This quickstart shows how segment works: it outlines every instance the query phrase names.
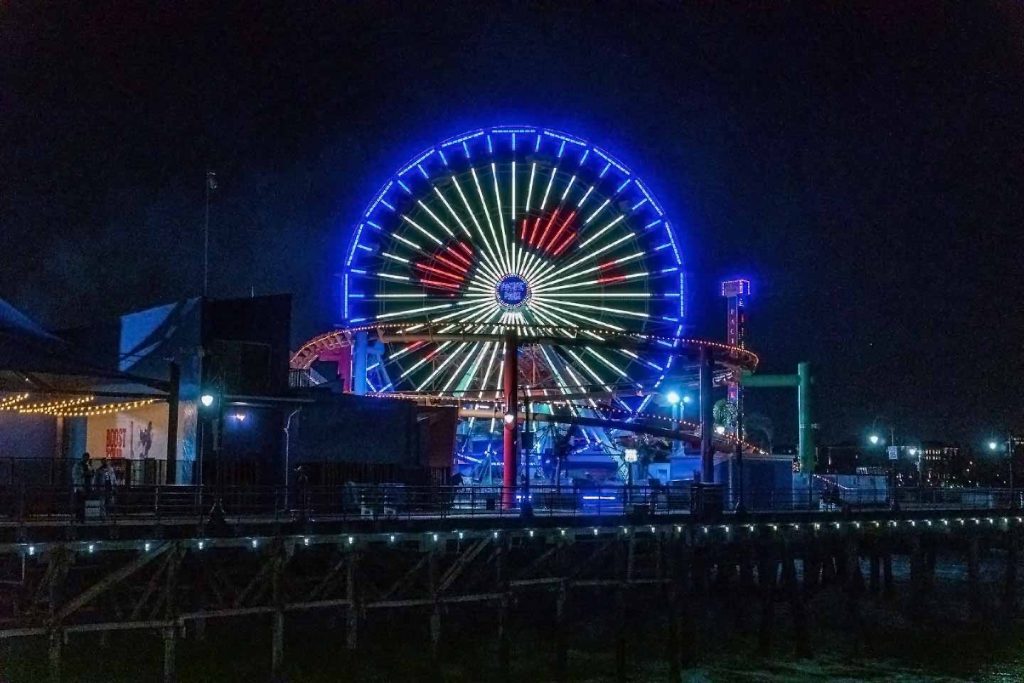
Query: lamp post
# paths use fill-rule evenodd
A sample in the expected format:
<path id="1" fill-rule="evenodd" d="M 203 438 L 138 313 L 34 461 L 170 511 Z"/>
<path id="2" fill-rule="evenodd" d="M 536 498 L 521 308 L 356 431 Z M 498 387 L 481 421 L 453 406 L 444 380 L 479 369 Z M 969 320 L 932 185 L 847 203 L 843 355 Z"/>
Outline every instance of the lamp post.
<path id="1" fill-rule="evenodd" d="M 301 411 L 301 407 L 292 411 L 287 417 L 283 430 L 285 439 L 284 458 L 284 475 L 283 479 L 284 485 L 284 504 L 285 510 L 288 510 L 289 494 L 290 464 L 290 427 L 292 419 Z"/>
<path id="2" fill-rule="evenodd" d="M 681 428 L 681 423 L 685 418 L 685 406 L 693 401 L 692 396 L 688 394 L 681 394 L 675 390 L 670 390 L 664 395 L 670 407 L 671 415 L 677 433 Z M 681 440 L 677 438 L 673 443 L 672 448 L 672 453 L 676 454 L 683 449 Z"/>
<path id="3" fill-rule="evenodd" d="M 890 508 L 895 511 L 899 509 L 899 506 L 896 493 L 896 466 L 897 460 L 890 457 L 888 469 L 889 471 L 889 484 L 887 488 L 887 495 Z M 878 417 L 872 423 L 871 431 L 867 439 L 872 446 L 886 446 L 886 440 L 876 432 Z M 896 448 L 897 459 L 898 457 L 898 448 L 895 442 L 895 430 L 893 425 L 889 425 L 890 431 L 890 440 L 888 444 L 890 448 Z M 888 449 L 886 453 L 888 458 Z"/>
<path id="4" fill-rule="evenodd" d="M 205 483 L 204 476 L 206 452 L 206 422 L 210 421 L 213 440 L 217 438 L 216 414 L 211 415 L 203 413 L 215 413 L 217 397 L 209 391 L 200 394 L 199 401 L 201 409 L 198 421 L 198 441 L 199 445 L 198 452 L 198 477 L 194 477 L 201 488 Z"/>
<path id="5" fill-rule="evenodd" d="M 624 451 L 624 459 L 627 464 L 627 479 L 626 502 L 631 503 L 632 499 L 633 477 L 633 469 L 635 464 L 638 460 L 638 450 L 635 448 L 626 448 Z"/>
<path id="6" fill-rule="evenodd" d="M 681 427 L 680 423 L 681 419 L 679 416 L 681 412 L 681 396 L 677 391 L 671 390 L 666 394 L 666 398 L 670 406 L 674 427 L 677 434 Z M 672 447 L 673 454 L 678 453 L 680 442 L 677 437 L 673 442 Z"/>
<path id="7" fill-rule="evenodd" d="M 908 456 L 917 457 L 918 482 L 917 483 L 919 489 L 924 487 L 923 466 L 922 449 L 912 446 L 906 448 Z"/>
<path id="8" fill-rule="evenodd" d="M 1005 446 L 1008 460 L 1009 472 L 1010 508 L 1017 508 L 1017 502 L 1015 498 L 1014 471 L 1014 435 L 1011 433 L 1007 435 Z M 995 451 L 999 450 L 1000 444 L 997 440 L 991 440 L 988 444 L 990 450 Z"/>
<path id="9" fill-rule="evenodd" d="M 522 492 L 523 499 L 521 503 L 520 510 L 521 516 L 526 517 L 532 517 L 531 470 L 531 464 L 530 460 L 533 447 L 533 436 L 530 430 L 530 422 L 531 416 L 529 394 L 524 401 L 524 410 L 523 431 L 521 441 L 524 462 L 525 478 L 524 484 L 522 488 Z"/>

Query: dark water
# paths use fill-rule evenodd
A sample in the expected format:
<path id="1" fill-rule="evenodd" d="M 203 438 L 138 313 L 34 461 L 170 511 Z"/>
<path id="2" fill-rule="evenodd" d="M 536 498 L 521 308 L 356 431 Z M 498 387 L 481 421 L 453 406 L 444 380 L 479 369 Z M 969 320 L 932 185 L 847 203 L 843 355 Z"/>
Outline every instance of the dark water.
<path id="1" fill-rule="evenodd" d="M 852 638 L 846 596 L 836 588 L 819 591 L 808 602 L 810 659 L 797 659 L 789 606 L 782 601 L 776 606 L 771 657 L 757 656 L 759 608 L 754 598 L 728 594 L 691 606 L 684 632 L 696 654 L 695 665 L 683 673 L 685 681 L 1024 681 L 1024 621 L 1002 617 L 999 563 L 982 564 L 982 600 L 985 616 L 970 618 L 960 562 L 939 560 L 935 586 L 918 611 L 909 602 L 907 563 L 896 561 L 897 598 L 889 600 L 865 594 L 860 602 L 861 638 Z M 287 682 L 322 683 L 337 681 L 450 681 L 454 683 L 501 680 L 497 665 L 494 609 L 459 606 L 444 612 L 442 653 L 438 667 L 430 656 L 427 612 L 369 612 L 362 634 L 360 651 L 346 652 L 343 615 L 289 616 L 286 631 Z M 182 683 L 270 681 L 270 619 L 261 617 L 210 623 L 202 640 L 192 632 L 179 642 L 177 660 Z M 72 636 L 66 648 L 65 680 L 104 683 L 160 680 L 162 644 L 154 634 L 118 633 L 105 644 L 97 634 Z M 614 681 L 614 644 L 619 625 L 610 593 L 576 591 L 570 603 L 569 654 L 570 680 L 593 683 Z M 519 593 L 512 612 L 509 681 L 548 681 L 553 679 L 554 603 L 550 593 Z M 625 624 L 629 681 L 668 681 L 664 611 L 658 595 L 632 594 Z M 36 639 L 0 643 L 0 672 L 12 683 L 47 681 L 45 643 Z"/>

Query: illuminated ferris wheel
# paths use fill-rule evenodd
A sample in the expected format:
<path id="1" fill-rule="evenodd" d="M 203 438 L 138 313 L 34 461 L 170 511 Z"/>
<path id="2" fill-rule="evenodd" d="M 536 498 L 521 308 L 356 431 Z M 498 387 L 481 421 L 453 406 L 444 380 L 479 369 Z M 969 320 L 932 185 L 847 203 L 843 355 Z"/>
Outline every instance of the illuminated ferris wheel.
<path id="1" fill-rule="evenodd" d="M 367 370 L 368 391 L 426 394 L 480 400 L 499 397 L 504 344 L 497 335 L 514 326 L 520 335 L 519 385 L 538 396 L 560 396 L 599 412 L 614 404 L 621 410 L 637 411 L 639 400 L 630 399 L 655 390 L 671 369 L 684 316 L 683 263 L 678 241 L 662 207 L 643 181 L 609 153 L 576 137 L 550 129 L 520 126 L 479 129 L 447 140 L 418 154 L 381 188 L 362 215 L 345 254 L 341 296 L 344 322 L 349 329 L 391 329 L 410 336 L 408 341 L 390 335 L 386 351 Z M 641 346 L 613 343 L 617 335 L 664 336 L 661 342 Z"/>

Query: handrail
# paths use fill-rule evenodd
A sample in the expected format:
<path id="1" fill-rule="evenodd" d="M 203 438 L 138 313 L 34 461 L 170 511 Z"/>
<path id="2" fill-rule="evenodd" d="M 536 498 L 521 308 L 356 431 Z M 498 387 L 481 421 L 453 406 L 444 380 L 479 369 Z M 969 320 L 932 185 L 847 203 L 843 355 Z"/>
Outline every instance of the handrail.
<path id="1" fill-rule="evenodd" d="M 523 515 L 524 506 L 530 507 L 534 516 L 587 516 L 624 517 L 636 514 L 688 514 L 693 501 L 690 485 L 648 486 L 535 485 L 516 488 L 507 497 L 505 487 L 480 485 L 419 486 L 396 483 L 370 484 L 349 483 L 335 486 L 181 486 L 145 485 L 86 489 L 69 485 L 0 485 L 0 522 L 24 522 L 34 520 L 66 520 L 72 523 L 100 521 L 191 520 L 204 525 L 215 508 L 232 519 L 451 519 Z M 897 507 L 903 510 L 991 510 L 1022 507 L 1021 492 L 1008 489 L 942 488 L 849 489 L 830 494 L 808 489 L 747 488 L 742 499 L 747 512 L 822 511 L 848 511 Z M 734 509 L 738 501 L 726 491 L 721 506 L 726 510 Z"/>

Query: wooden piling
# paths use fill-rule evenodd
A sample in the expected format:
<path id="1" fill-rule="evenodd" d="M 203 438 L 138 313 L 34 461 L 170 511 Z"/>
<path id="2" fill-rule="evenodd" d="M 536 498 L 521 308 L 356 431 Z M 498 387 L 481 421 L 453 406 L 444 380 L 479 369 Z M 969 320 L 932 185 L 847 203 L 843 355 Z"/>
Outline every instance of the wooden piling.
<path id="1" fill-rule="evenodd" d="M 679 580 L 679 539 L 667 539 L 663 536 L 659 539 L 660 551 L 665 553 L 661 564 L 667 580 L 664 585 L 667 616 L 667 636 L 666 651 L 669 670 L 669 680 L 676 683 L 680 680 L 681 672 L 680 649 Z"/>
<path id="2" fill-rule="evenodd" d="M 1006 542 L 1006 560 L 1004 578 L 1003 605 L 1007 616 L 1012 618 L 1017 614 L 1017 592 L 1016 588 L 1017 578 L 1018 546 L 1019 539 L 1017 533 L 1013 531 L 1008 531 Z"/>
<path id="3" fill-rule="evenodd" d="M 883 595 L 887 598 L 892 598 L 894 595 L 894 583 L 893 574 L 892 555 L 891 548 L 887 546 L 884 551 L 882 556 L 883 574 Z"/>
<path id="4" fill-rule="evenodd" d="M 690 667 L 695 661 L 700 630 L 696 622 L 696 611 L 693 603 L 699 599 L 694 559 L 692 532 L 688 527 L 685 534 L 678 539 L 677 570 L 675 583 L 679 597 L 677 608 L 678 621 L 680 625 L 679 634 L 679 655 L 681 667 Z"/>
<path id="5" fill-rule="evenodd" d="M 789 600 L 791 615 L 793 621 L 796 655 L 802 658 L 812 656 L 812 650 L 808 635 L 806 614 L 802 592 L 797 578 L 793 551 L 788 540 L 783 544 L 783 562 L 782 571 L 783 585 Z"/>
<path id="6" fill-rule="evenodd" d="M 926 563 L 923 551 L 921 537 L 915 533 L 910 539 L 910 564 L 911 580 L 910 613 L 916 619 L 920 619 L 923 615 L 923 604 L 925 592 L 925 581 Z"/>
<path id="7" fill-rule="evenodd" d="M 981 602 L 979 572 L 979 540 L 977 535 L 972 535 L 968 542 L 967 563 L 969 612 L 972 619 L 979 619 L 981 616 Z"/>
<path id="8" fill-rule="evenodd" d="M 171 550 L 167 560 L 164 588 L 164 614 L 169 624 L 162 632 L 163 650 L 163 683 L 173 683 L 177 680 L 176 655 L 176 645 L 178 634 L 178 630 L 175 625 L 178 614 L 177 595 L 178 575 L 181 563 L 184 557 L 184 549 L 180 542 L 176 542 Z"/>
<path id="9" fill-rule="evenodd" d="M 622 682 L 626 681 L 627 671 L 627 641 L 629 632 L 628 589 L 632 571 L 634 547 L 634 537 L 631 533 L 627 538 L 617 542 L 615 546 L 617 572 L 619 584 L 616 593 L 616 637 L 615 662 L 616 680 Z"/>
<path id="10" fill-rule="evenodd" d="M 937 562 L 937 550 L 933 541 L 929 541 L 925 546 L 925 567 L 924 584 L 923 588 L 925 592 L 930 594 L 934 589 L 935 585 L 935 570 Z"/>
<path id="11" fill-rule="evenodd" d="M 441 635 L 441 605 L 439 600 L 438 582 L 439 578 L 438 571 L 439 553 L 435 548 L 431 548 L 428 563 L 428 584 L 430 597 L 432 602 L 429 625 L 432 658 L 434 665 L 438 666 L 440 661 Z"/>
<path id="12" fill-rule="evenodd" d="M 777 561 L 772 543 L 762 541 L 759 550 L 758 582 L 760 591 L 761 607 L 761 617 L 759 628 L 758 650 L 761 656 L 770 656 L 774 623 L 775 603 L 775 590 L 777 571 Z"/>
<path id="13" fill-rule="evenodd" d="M 870 568 L 869 589 L 872 594 L 877 595 L 881 590 L 881 558 L 878 550 L 872 550 L 870 557 Z"/>
<path id="14" fill-rule="evenodd" d="M 271 585 L 274 610 L 272 618 L 272 636 L 271 661 L 272 677 L 274 681 L 282 681 L 284 662 L 284 600 L 282 582 L 283 576 L 284 558 L 281 550 L 277 550 L 276 555 L 271 559 L 272 564 Z"/>
<path id="15" fill-rule="evenodd" d="M 64 639 L 64 634 L 57 617 L 63 598 L 65 579 L 67 575 L 69 560 L 68 553 L 62 545 L 51 551 L 46 574 L 47 585 L 48 611 L 51 627 L 49 634 L 48 653 L 48 667 L 50 683 L 60 683 L 62 675 L 62 650 Z"/>
<path id="16" fill-rule="evenodd" d="M 847 608 L 847 628 L 853 638 L 854 652 L 859 653 L 862 639 L 862 625 L 859 600 L 864 587 L 863 578 L 860 567 L 858 538 L 850 532 L 845 539 L 843 554 L 844 565 L 843 571 Z"/>
<path id="17" fill-rule="evenodd" d="M 556 596 L 555 623 L 555 650 L 554 673 L 556 681 L 561 682 L 567 680 L 568 668 L 568 632 L 567 605 L 569 597 L 569 580 L 563 577 L 559 582 Z"/>
<path id="18" fill-rule="evenodd" d="M 807 543 L 804 554 L 803 561 L 803 577 L 804 591 L 809 594 L 816 590 L 820 584 L 820 579 L 822 571 L 822 563 L 820 557 L 820 549 L 818 539 L 810 539 Z"/>
<path id="19" fill-rule="evenodd" d="M 359 598 L 359 587 L 358 568 L 359 554 L 354 551 L 349 554 L 346 563 L 346 599 L 347 603 L 346 622 L 346 650 L 355 651 L 359 646 L 359 631 L 361 616 L 361 606 Z"/>
<path id="20" fill-rule="evenodd" d="M 62 658 L 63 632 L 58 629 L 50 630 L 49 636 L 48 649 L 48 665 L 49 679 L 50 683 L 60 683 L 62 671 Z"/>
<path id="21" fill-rule="evenodd" d="M 497 541 L 496 557 L 497 589 L 501 594 L 498 604 L 497 625 L 497 663 L 500 681 L 509 681 L 509 660 L 510 656 L 509 627 L 508 621 L 511 596 L 507 565 L 507 547 L 506 542 L 503 538 Z"/>
<path id="22" fill-rule="evenodd" d="M 176 627 L 172 625 L 163 628 L 162 632 L 163 654 L 163 683 L 173 683 L 176 679 Z"/>

